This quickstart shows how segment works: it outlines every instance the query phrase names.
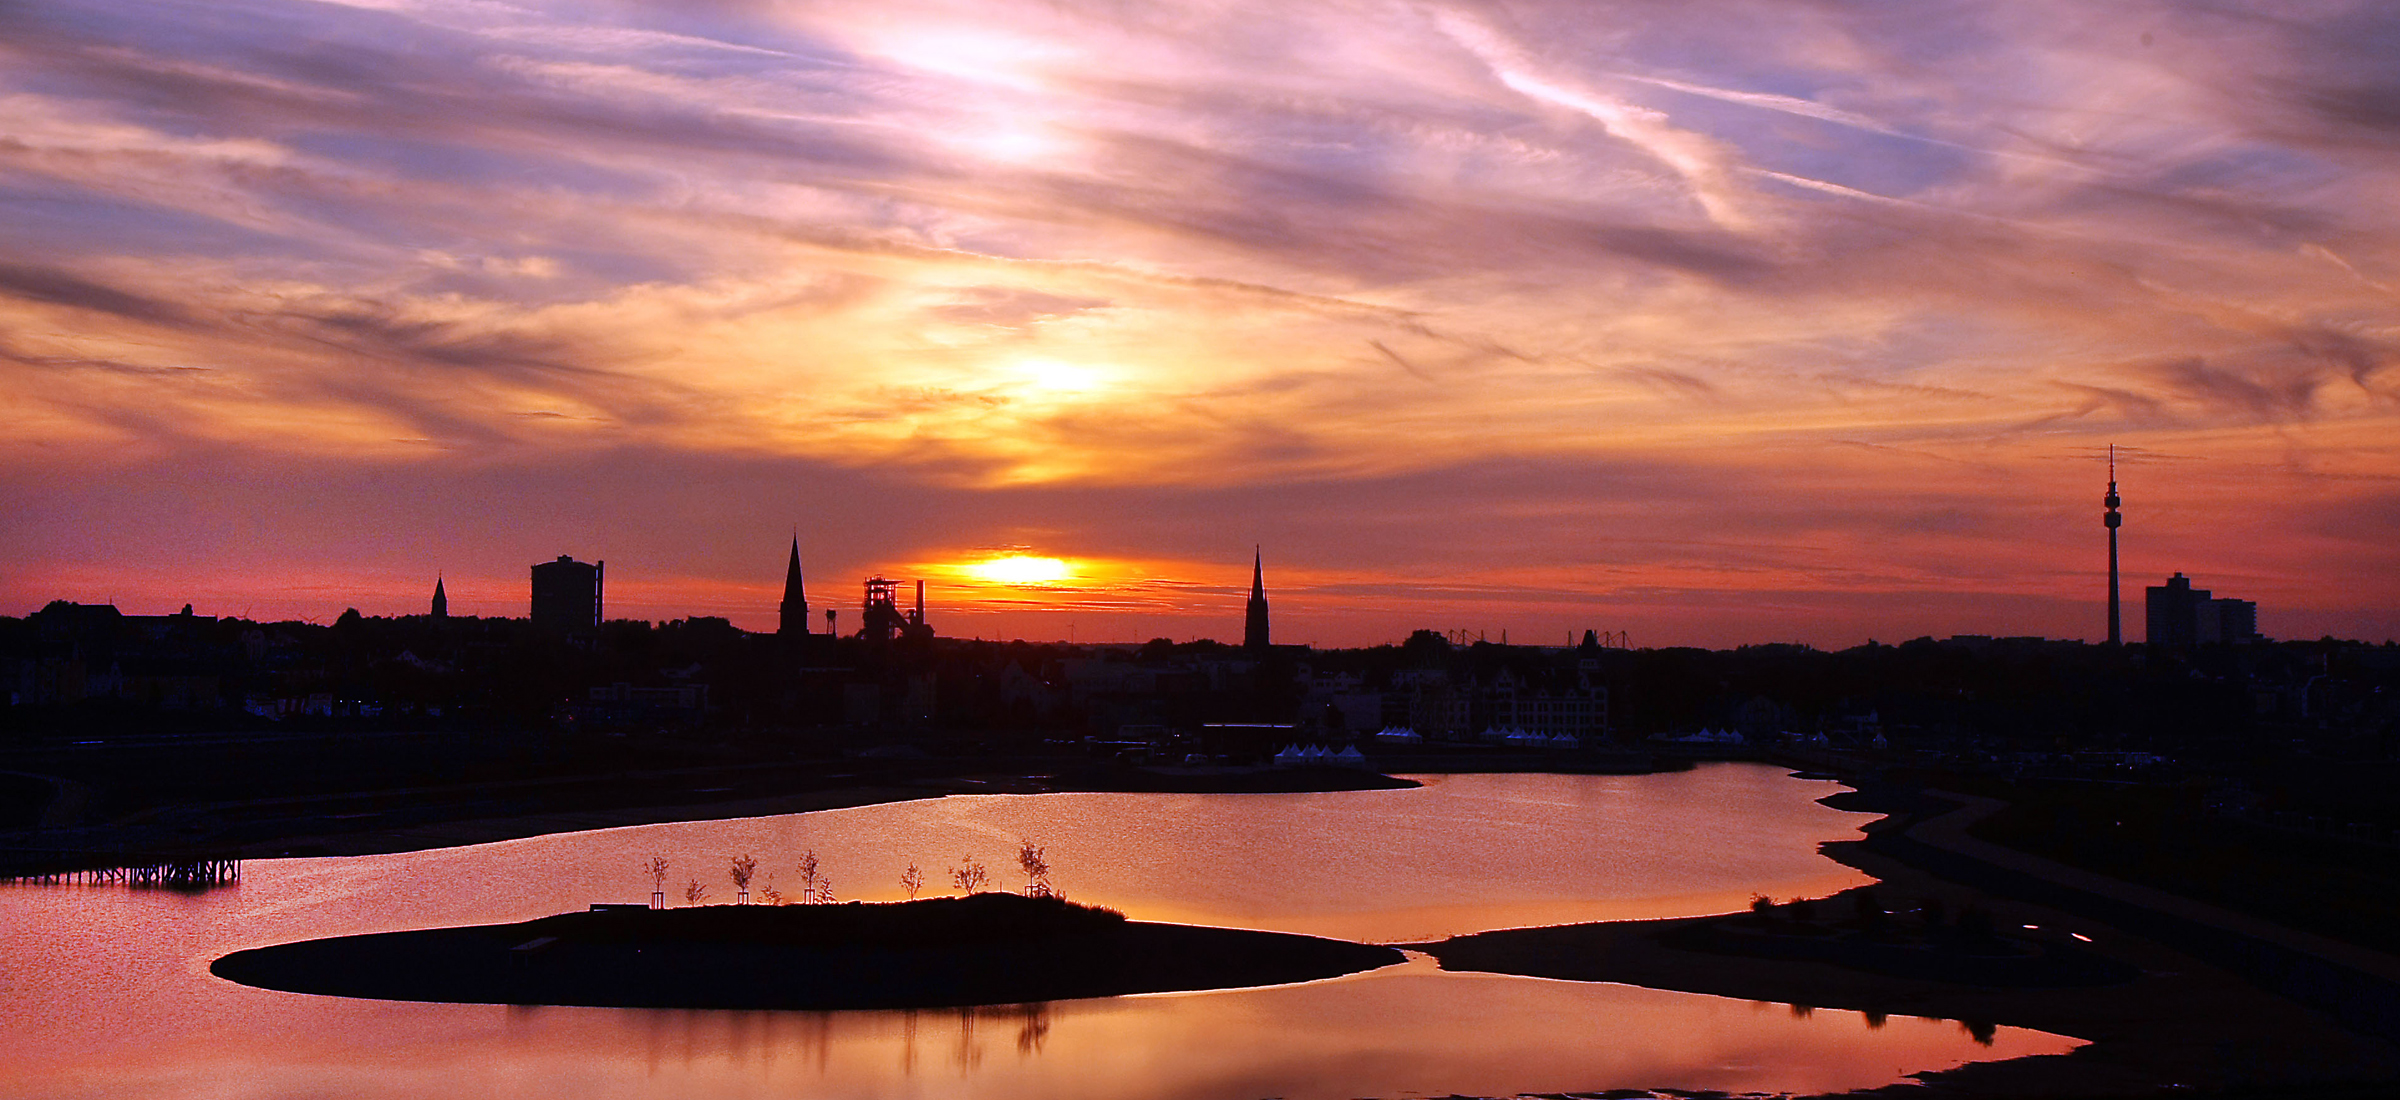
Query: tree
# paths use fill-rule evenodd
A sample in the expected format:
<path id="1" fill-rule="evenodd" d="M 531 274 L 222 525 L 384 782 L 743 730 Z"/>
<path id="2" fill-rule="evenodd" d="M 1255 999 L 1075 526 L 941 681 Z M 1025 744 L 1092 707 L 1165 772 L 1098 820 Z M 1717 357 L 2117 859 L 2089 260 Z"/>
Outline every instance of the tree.
<path id="1" fill-rule="evenodd" d="M 696 905 L 701 903 L 707 895 L 709 888 L 696 879 L 692 879 L 688 883 L 684 893 L 688 903 Z"/>
<path id="2" fill-rule="evenodd" d="M 1431 630 L 1420 629 L 1413 632 L 1401 645 L 1402 654 L 1414 665 L 1431 665 L 1445 660 L 1452 654 L 1452 645 L 1440 634 Z"/>
<path id="3" fill-rule="evenodd" d="M 906 890 L 911 901 L 916 900 L 924 884 L 924 877 L 919 867 L 912 862 L 900 876 L 900 882 Z"/>
<path id="4" fill-rule="evenodd" d="M 762 889 L 760 897 L 765 904 L 777 906 L 785 904 L 785 898 L 774 886 L 772 873 L 768 882 Z"/>
<path id="5" fill-rule="evenodd" d="M 730 876 L 737 889 L 738 895 L 737 900 L 744 903 L 748 902 L 749 885 L 753 878 L 758 862 L 748 854 L 731 859 Z"/>
<path id="6" fill-rule="evenodd" d="M 1021 871 L 1027 878 L 1026 895 L 1030 897 L 1040 897 L 1053 896 L 1055 892 L 1049 881 L 1050 868 L 1044 857 L 1045 848 L 1026 842 L 1021 844 L 1018 856 Z"/>
<path id="7" fill-rule="evenodd" d="M 1880 930 L 1884 925 L 1886 912 L 1871 888 L 1861 888 L 1852 895 L 1854 914 L 1858 924 L 1863 930 Z"/>
<path id="8" fill-rule="evenodd" d="M 644 866 L 644 870 L 653 880 L 654 886 L 652 904 L 654 908 L 664 908 L 664 885 L 670 866 L 669 862 L 664 856 L 654 855 Z"/>
<path id="9" fill-rule="evenodd" d="M 969 895 L 978 892 L 988 879 L 988 872 L 984 865 L 974 860 L 972 855 L 962 856 L 963 866 L 951 869 L 950 875 L 956 888 Z"/>
<path id="10" fill-rule="evenodd" d="M 812 904 L 818 901 L 818 884 L 821 877 L 821 865 L 817 854 L 811 849 L 806 852 L 799 862 L 798 867 L 803 883 L 802 904 Z"/>

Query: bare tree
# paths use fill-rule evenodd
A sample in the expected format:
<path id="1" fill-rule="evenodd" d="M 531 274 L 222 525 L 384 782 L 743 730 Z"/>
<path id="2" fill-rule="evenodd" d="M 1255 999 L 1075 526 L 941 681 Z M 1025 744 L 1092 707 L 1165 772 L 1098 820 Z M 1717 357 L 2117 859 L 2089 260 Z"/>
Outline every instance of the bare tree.
<path id="1" fill-rule="evenodd" d="M 668 860 L 660 855 L 654 855 L 644 866 L 644 870 L 653 880 L 654 888 L 652 902 L 652 908 L 664 908 L 664 884 L 670 865 Z"/>
<path id="2" fill-rule="evenodd" d="M 962 856 L 963 866 L 951 869 L 950 875 L 957 889 L 969 895 L 978 892 L 988 879 L 988 872 L 984 865 L 974 860 L 972 856 Z"/>
<path id="3" fill-rule="evenodd" d="M 701 903 L 707 895 L 708 887 L 695 879 L 690 880 L 684 893 L 688 903 L 696 905 Z"/>
<path id="4" fill-rule="evenodd" d="M 797 867 L 803 882 L 803 892 L 801 898 L 803 904 L 812 904 L 818 901 L 818 883 L 821 877 L 821 865 L 817 854 L 811 849 L 805 852 Z"/>
<path id="5" fill-rule="evenodd" d="M 836 900 L 830 878 L 821 878 L 817 888 L 817 895 L 819 903 L 828 905 L 835 904 Z"/>
<path id="6" fill-rule="evenodd" d="M 747 854 L 731 859 L 730 876 L 737 889 L 737 902 L 747 903 L 749 899 L 749 885 L 754 876 L 757 865 L 756 859 Z"/>
<path id="7" fill-rule="evenodd" d="M 900 882 L 906 890 L 911 901 L 916 900 L 924 884 L 924 876 L 917 864 L 911 863 L 900 877 Z"/>
<path id="8" fill-rule="evenodd" d="M 771 873 L 768 882 L 762 889 L 760 895 L 761 899 L 765 904 L 777 906 L 785 904 L 785 898 L 775 887 Z"/>
<path id="9" fill-rule="evenodd" d="M 1027 842 L 1021 844 L 1018 859 L 1022 873 L 1027 877 L 1026 896 L 1040 898 L 1056 894 L 1049 880 L 1051 870 L 1044 857 L 1045 849 Z"/>

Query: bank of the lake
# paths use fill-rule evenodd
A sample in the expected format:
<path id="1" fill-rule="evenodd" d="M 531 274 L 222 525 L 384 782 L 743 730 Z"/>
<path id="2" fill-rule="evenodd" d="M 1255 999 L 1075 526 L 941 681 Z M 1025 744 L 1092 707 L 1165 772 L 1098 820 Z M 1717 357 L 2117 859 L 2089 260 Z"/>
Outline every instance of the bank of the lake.
<path id="1" fill-rule="evenodd" d="M 1309 936 L 1126 920 L 1121 913 L 1046 897 L 981 892 L 964 897 L 833 905 L 715 905 L 673 909 L 607 908 L 516 923 L 335 937 L 235 952 L 214 962 L 212 974 L 247 985 L 290 992 L 428 1002 L 687 1009 L 880 1010 L 1033 1003 L 1083 998 L 1274 985 L 1342 976 L 1404 961 L 1400 950 Z"/>
<path id="2" fill-rule="evenodd" d="M 1444 969 L 1626 984 L 1793 1005 L 1796 1011 L 1848 1009 L 1878 1020 L 1917 1016 L 1964 1021 L 1974 1031 L 2013 1025 L 2089 1041 L 2071 1052 L 1977 1063 L 1915 1075 L 1917 1083 L 1865 1090 L 1878 1096 L 2010 1100 L 2023 1097 L 2133 1098 L 2172 1095 L 2256 1098 L 2370 1096 L 2400 1087 L 2400 1048 L 2211 963 L 2108 924 L 1931 875 L 1861 840 L 1823 844 L 1826 855 L 1877 878 L 1877 884 L 1760 913 L 1496 930 L 1415 946 L 1438 957 Z M 1907 828 L 1915 815 L 1896 815 L 1865 826 L 1870 834 Z M 1862 808 L 1871 802 L 1852 793 L 1823 801 Z M 1947 931 L 1921 913 L 1927 908 L 1951 917 Z M 1974 933 L 1960 932 L 1956 916 L 1972 911 Z M 1905 911 L 1870 920 L 1868 912 Z"/>
<path id="3" fill-rule="evenodd" d="M 0 832 L 0 879 L 112 867 L 123 853 L 140 853 L 152 862 L 391 854 L 608 828 L 817 812 L 961 794 L 1030 794 L 1068 791 L 1175 794 L 1313 793 L 1405 789 L 1418 783 L 1365 767 L 1149 767 L 1077 758 L 960 758 L 910 757 L 735 765 L 608 775 L 572 775 L 497 783 L 357 791 L 239 801 L 154 806 L 110 822 Z M 1648 765 L 1623 773 L 1609 756 L 1593 766 L 1595 774 L 1641 774 Z M 52 803 L 83 789 L 75 782 L 60 780 Z"/>

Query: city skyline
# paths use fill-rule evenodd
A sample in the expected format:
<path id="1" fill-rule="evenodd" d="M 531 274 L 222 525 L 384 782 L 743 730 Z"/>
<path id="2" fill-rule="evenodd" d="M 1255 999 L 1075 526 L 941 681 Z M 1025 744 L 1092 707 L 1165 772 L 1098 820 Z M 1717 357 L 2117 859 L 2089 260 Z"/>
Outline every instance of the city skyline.
<path id="1" fill-rule="evenodd" d="M 560 630 L 587 630 L 617 618 L 664 624 L 678 619 L 722 618 L 746 633 L 803 639 L 812 634 L 798 538 L 792 537 L 774 625 L 770 630 L 750 627 L 727 616 L 663 615 L 652 620 L 606 614 L 602 602 L 604 562 L 580 563 L 568 555 L 533 564 L 522 616 L 502 611 L 474 617 L 519 619 Z M 2179 570 L 2164 585 L 2146 588 L 2145 607 L 2147 627 L 2139 639 L 2120 639 L 2117 601 L 2109 601 L 2106 635 L 2092 644 L 2117 645 L 2121 640 L 2185 648 L 2197 643 L 2224 642 L 2242 644 L 2306 638 L 2277 639 L 2258 631 L 2256 602 L 2212 597 L 2210 591 L 2194 591 Z M 853 630 L 856 637 L 921 629 L 927 638 L 940 634 L 929 626 L 926 580 L 915 578 L 914 609 L 904 615 L 896 608 L 897 588 L 906 582 L 876 573 L 863 576 L 864 593 L 857 607 L 864 625 Z M 1260 652 L 1272 646 L 1262 547 L 1254 547 L 1251 579 L 1246 598 L 1239 647 Z M 1028 584 L 1051 581 L 1066 564 L 1055 559 L 1010 555 L 989 558 L 968 568 L 981 580 Z M 438 573 L 424 612 L 373 613 L 383 618 L 409 618 L 427 614 L 436 621 L 450 618 L 445 579 Z M 1432 630 L 1453 639 L 1510 641 L 1508 626 L 1495 631 L 1473 627 Z M 1621 648 L 1632 646 L 1628 632 L 1584 628 L 1582 638 Z M 1074 642 L 1072 619 L 1067 638 L 991 636 L 995 641 Z M 1169 640 L 1232 642 L 1204 630 L 1173 637 Z M 187 601 L 179 614 L 211 618 L 251 618 L 198 610 Z M 827 604 L 824 633 L 833 634 L 840 603 Z M 1133 644 L 1137 639 L 1092 636 L 1081 640 L 1095 644 Z M 115 601 L 61 601 L 69 605 L 115 608 Z M 1954 630 L 1947 638 L 1993 638 L 1993 634 Z M 1578 632 L 1567 630 L 1560 647 L 1574 648 Z M 2115 519 L 2117 495 L 2111 482 L 2108 518 Z M 1527 636 L 1521 644 L 1548 647 L 1544 639 Z M 1348 642 L 1328 648 L 1352 648 L 1380 643 Z M 2087 639 L 2072 636 L 2046 640 L 2086 643 Z M 2117 578 L 2112 564 L 2109 578 L 2113 596 Z M 319 617 L 305 616 L 304 621 L 323 622 Z M 345 608 L 344 615 L 358 610 L 354 605 Z M 2109 523 L 2112 537 L 2118 524 Z M 2041 635 L 2000 635 L 2019 638 Z M 1318 647 L 1313 639 L 1303 646 Z"/>
<path id="2" fill-rule="evenodd" d="M 10 140 L 0 152 L 0 508 L 0 615 L 61 599 L 275 618 L 419 612 L 438 573 L 458 615 L 514 609 L 523 568 L 564 551 L 611 561 L 610 613 L 776 626 L 779 546 L 795 525 L 812 577 L 926 577 L 951 636 L 1224 637 L 1246 594 L 1240 550 L 1271 548 L 1278 639 L 1350 646 L 1457 627 L 1540 640 L 1600 628 L 1652 645 L 1800 641 L 1829 648 L 1932 633 L 2103 637 L 2105 553 L 2090 505 L 2118 443 L 2128 584 L 2185 574 L 2258 602 L 2271 637 L 2400 635 L 2400 374 L 2392 22 L 2375 4 L 2323 2 L 2288 20 L 2180 5 L 1970 4 L 1902 11 L 1819 5 L 1220 5 L 1167 13 L 1072 5 L 302 4 L 249 0 L 230 9 L 19 5 L 0 13 Z"/>

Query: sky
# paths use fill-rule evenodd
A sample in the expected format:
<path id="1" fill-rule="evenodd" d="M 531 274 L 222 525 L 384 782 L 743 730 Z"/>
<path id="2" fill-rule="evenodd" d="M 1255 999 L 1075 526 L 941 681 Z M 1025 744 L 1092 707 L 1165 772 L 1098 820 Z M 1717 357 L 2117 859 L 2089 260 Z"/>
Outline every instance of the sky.
<path id="1" fill-rule="evenodd" d="M 1827 647 L 1961 633 L 2103 638 L 2106 453 L 2116 446 L 2130 639 L 2141 637 L 2141 589 L 2179 570 L 2218 594 L 2255 600 L 2269 636 L 2400 636 L 2400 11 L 2387 4 L 2009 0 L 1560 0 L 1556 2 L 503 0 L 17 0 L 0 17 L 0 615 L 61 599 L 258 618 L 420 613 L 438 574 L 457 614 L 524 615 L 529 564 L 564 554 L 607 561 L 611 617 L 714 615 L 769 630 L 795 536 L 816 606 L 855 610 L 866 574 L 927 579 L 930 620 L 946 636 L 1238 640 L 1254 552 L 1263 552 L 1278 641 L 1365 646 L 1428 628 L 1547 643 L 1599 629 L 1641 646 L 1800 642 Z"/>

